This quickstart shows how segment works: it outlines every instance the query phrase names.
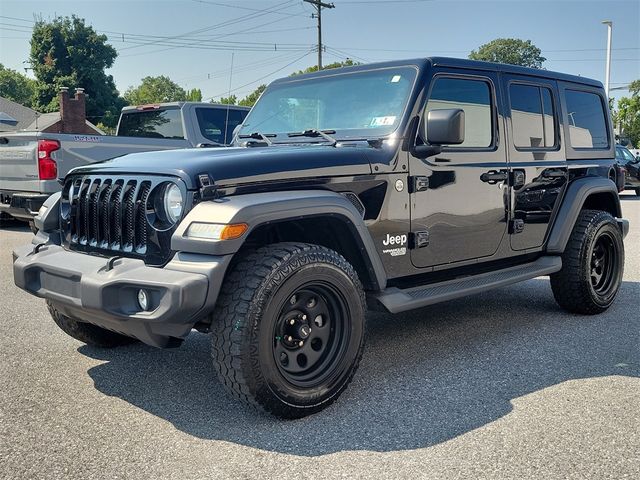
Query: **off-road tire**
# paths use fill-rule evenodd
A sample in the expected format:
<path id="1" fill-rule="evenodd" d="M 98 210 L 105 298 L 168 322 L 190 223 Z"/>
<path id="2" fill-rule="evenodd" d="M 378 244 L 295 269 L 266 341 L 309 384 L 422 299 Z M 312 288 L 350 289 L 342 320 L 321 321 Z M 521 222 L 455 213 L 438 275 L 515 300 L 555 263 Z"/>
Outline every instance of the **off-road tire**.
<path id="1" fill-rule="evenodd" d="M 336 400 L 353 378 L 362 356 L 365 333 L 365 300 L 362 286 L 354 269 L 341 255 L 325 247 L 302 243 L 278 243 L 247 252 L 232 266 L 224 282 L 213 316 L 211 337 L 214 366 L 219 378 L 231 395 L 247 404 L 257 407 L 281 418 L 294 419 L 318 412 Z M 312 387 L 304 387 L 289 379 L 276 358 L 280 340 L 273 332 L 283 317 L 283 310 L 294 304 L 297 292 L 313 287 L 315 281 L 319 285 L 324 282 L 343 299 L 347 314 L 342 329 L 348 329 L 348 340 L 343 339 L 339 351 L 343 352 L 334 362 L 332 356 L 324 357 L 330 359 L 324 374 L 330 376 L 326 383 Z M 332 332 L 340 330 L 337 323 L 327 323 Z M 313 340 L 309 337 L 309 342 L 313 347 Z"/>
<path id="2" fill-rule="evenodd" d="M 51 302 L 47 301 L 47 307 L 54 321 L 63 332 L 72 337 L 90 346 L 101 348 L 112 348 L 125 345 L 136 342 L 136 339 L 114 332 L 99 327 L 85 322 L 81 322 L 68 317 L 60 313 Z"/>
<path id="3" fill-rule="evenodd" d="M 38 234 L 38 230 L 33 220 L 29 220 L 28 223 L 30 229 L 33 234 L 36 235 Z"/>
<path id="4" fill-rule="evenodd" d="M 555 300 L 561 307 L 570 312 L 584 314 L 595 314 L 602 313 L 610 307 L 616 296 L 622 281 L 624 262 L 624 246 L 621 232 L 613 216 L 608 212 L 593 210 L 583 210 L 578 217 L 562 257 L 562 269 L 550 276 L 552 289 Z M 597 243 L 604 235 L 611 246 L 611 252 L 608 257 L 612 265 L 609 284 L 603 287 L 604 291 L 599 291 L 592 281 L 592 274 L 594 249 Z"/>

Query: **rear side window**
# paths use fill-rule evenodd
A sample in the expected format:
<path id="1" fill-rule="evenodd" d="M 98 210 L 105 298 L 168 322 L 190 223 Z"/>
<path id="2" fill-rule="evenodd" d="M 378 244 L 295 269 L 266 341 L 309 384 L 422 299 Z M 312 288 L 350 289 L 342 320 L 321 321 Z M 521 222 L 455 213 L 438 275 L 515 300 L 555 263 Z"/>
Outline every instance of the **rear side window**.
<path id="1" fill-rule="evenodd" d="M 196 115 L 201 135 L 214 143 L 227 144 L 231 142 L 234 128 L 238 125 L 242 123 L 248 112 L 243 110 L 229 109 L 227 114 L 227 108 L 196 108 Z"/>
<path id="2" fill-rule="evenodd" d="M 511 115 L 514 144 L 517 148 L 536 149 L 552 148 L 556 146 L 555 137 L 556 139 L 553 104 L 551 92 L 548 88 L 531 85 L 519 84 L 511 84 L 509 90 L 511 110 Z"/>
<path id="3" fill-rule="evenodd" d="M 120 122 L 118 130 L 118 136 L 175 139 L 184 139 L 184 135 L 181 114 L 179 108 L 173 109 L 134 111 L 123 113 Z"/>
<path id="4" fill-rule="evenodd" d="M 569 131 L 570 143 L 573 148 L 586 148 L 603 149 L 609 147 L 609 138 L 606 125 L 606 115 L 602 98 L 597 94 L 588 92 L 572 90 L 566 90 L 565 93 L 569 126 Z"/>
<path id="5" fill-rule="evenodd" d="M 480 80 L 450 78 L 436 78 L 426 109 L 425 116 L 430 110 L 459 108 L 465 111 L 465 139 L 463 143 L 454 147 L 471 148 L 483 148 L 490 147 L 493 143 L 493 134 L 490 86 L 487 82 Z"/>

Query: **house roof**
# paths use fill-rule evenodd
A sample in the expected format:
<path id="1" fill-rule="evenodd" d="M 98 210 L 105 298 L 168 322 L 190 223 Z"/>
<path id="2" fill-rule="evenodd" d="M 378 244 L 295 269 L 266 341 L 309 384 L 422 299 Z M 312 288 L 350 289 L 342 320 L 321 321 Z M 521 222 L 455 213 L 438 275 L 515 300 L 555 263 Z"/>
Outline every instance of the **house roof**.
<path id="1" fill-rule="evenodd" d="M 24 130 L 29 131 L 41 131 L 50 127 L 61 120 L 61 116 L 60 112 L 45 113 L 41 114 L 30 108 L 23 106 L 4 97 L 0 97 L 0 132 L 8 132 Z M 85 124 L 98 133 L 104 135 L 104 132 L 89 121 L 85 120 Z M 5 116 L 9 117 L 2 121 Z"/>
<path id="2" fill-rule="evenodd" d="M 11 121 L 4 122 L 0 121 L 0 131 L 6 132 L 9 131 L 15 131 L 27 128 L 35 119 L 38 114 L 36 111 L 6 98 L 0 96 L 0 112 L 5 114 L 15 120 L 15 122 Z"/>

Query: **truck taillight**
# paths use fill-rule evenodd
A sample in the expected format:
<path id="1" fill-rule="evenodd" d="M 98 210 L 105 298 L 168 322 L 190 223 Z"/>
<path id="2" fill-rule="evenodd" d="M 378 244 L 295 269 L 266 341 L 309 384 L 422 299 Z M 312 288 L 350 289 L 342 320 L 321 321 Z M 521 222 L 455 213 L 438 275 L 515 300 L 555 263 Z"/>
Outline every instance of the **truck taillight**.
<path id="1" fill-rule="evenodd" d="M 55 160 L 51 156 L 52 152 L 60 149 L 60 143 L 56 140 L 38 140 L 38 162 L 39 178 L 42 180 L 53 180 L 57 179 L 57 165 Z"/>

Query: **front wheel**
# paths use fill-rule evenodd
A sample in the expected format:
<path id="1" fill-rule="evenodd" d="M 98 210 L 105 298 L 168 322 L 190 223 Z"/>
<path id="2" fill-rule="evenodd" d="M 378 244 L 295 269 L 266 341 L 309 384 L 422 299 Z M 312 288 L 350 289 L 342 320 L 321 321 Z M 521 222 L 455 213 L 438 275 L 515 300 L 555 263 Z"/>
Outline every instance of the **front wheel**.
<path id="1" fill-rule="evenodd" d="M 612 215 L 605 211 L 583 210 L 579 216 L 562 257 L 563 269 L 551 276 L 551 285 L 554 296 L 558 304 L 568 311 L 585 314 L 596 314 L 605 311 L 613 302 L 621 285 L 624 266 L 624 245 L 621 231 Z"/>
<path id="2" fill-rule="evenodd" d="M 319 245 L 282 243 L 264 247 L 247 254 L 238 261 L 226 279 L 214 313 L 212 332 L 212 351 L 215 368 L 221 381 L 236 398 L 261 408 L 281 418 L 298 418 L 317 412 L 332 403 L 345 389 L 355 373 L 363 352 L 365 321 L 365 304 L 363 291 L 355 270 L 340 254 Z"/>

